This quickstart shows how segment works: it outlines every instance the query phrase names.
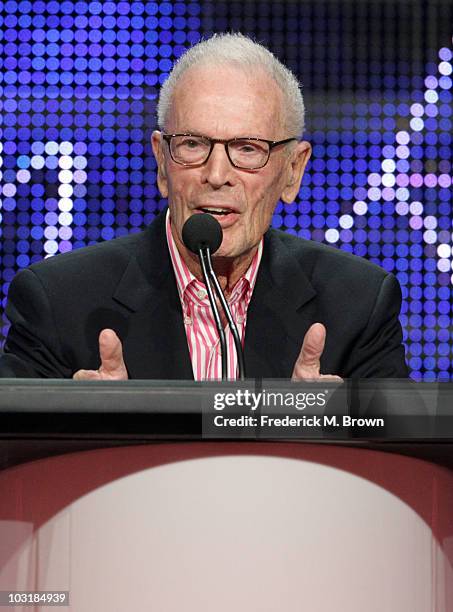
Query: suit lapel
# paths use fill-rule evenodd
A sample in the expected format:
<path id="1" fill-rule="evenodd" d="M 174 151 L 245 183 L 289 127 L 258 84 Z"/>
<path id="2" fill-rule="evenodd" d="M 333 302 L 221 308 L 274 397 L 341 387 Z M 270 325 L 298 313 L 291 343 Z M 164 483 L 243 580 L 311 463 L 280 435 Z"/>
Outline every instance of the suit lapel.
<path id="1" fill-rule="evenodd" d="M 194 379 L 182 316 L 181 306 L 165 236 L 165 211 L 147 228 L 135 252 L 131 254 L 129 264 L 115 291 L 114 299 L 130 311 L 128 331 L 124 344 L 125 361 L 131 378 L 138 379 Z"/>
<path id="2" fill-rule="evenodd" d="M 131 378 L 140 379 L 194 379 L 183 321 L 180 301 L 165 236 L 165 210 L 147 229 L 131 251 L 131 258 L 114 294 L 114 300 L 128 311 L 128 329 L 124 344 L 125 359 Z M 248 311 L 245 344 L 245 358 L 248 378 L 290 378 L 306 330 L 313 321 L 314 298 L 316 293 L 291 250 L 278 234 L 271 230 L 265 236 L 263 255 L 255 287 Z"/>
<path id="3" fill-rule="evenodd" d="M 263 255 L 255 287 L 248 311 L 245 344 L 245 358 L 248 378 L 289 378 L 300 350 L 304 335 L 313 320 L 313 314 L 315 291 L 296 258 L 277 233 L 271 230 L 265 236 Z"/>

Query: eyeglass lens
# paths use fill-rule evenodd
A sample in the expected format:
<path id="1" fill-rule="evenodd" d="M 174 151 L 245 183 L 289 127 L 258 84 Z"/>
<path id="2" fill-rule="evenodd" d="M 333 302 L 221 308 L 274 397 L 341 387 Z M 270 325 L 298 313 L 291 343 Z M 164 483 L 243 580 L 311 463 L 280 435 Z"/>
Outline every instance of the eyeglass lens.
<path id="1" fill-rule="evenodd" d="M 269 146 L 266 142 L 250 139 L 238 139 L 227 142 L 228 153 L 231 160 L 234 165 L 245 168 L 255 168 L 265 164 L 269 155 Z M 208 157 L 211 150 L 211 141 L 206 138 L 195 136 L 174 136 L 171 140 L 171 152 L 173 157 L 176 161 L 187 165 L 203 163 Z"/>

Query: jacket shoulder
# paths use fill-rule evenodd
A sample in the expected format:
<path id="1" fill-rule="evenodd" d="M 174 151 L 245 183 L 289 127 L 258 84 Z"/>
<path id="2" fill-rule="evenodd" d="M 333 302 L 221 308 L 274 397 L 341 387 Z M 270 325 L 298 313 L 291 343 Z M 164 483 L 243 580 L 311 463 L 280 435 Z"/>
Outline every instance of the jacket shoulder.
<path id="1" fill-rule="evenodd" d="M 59 254 L 31 265 L 28 269 L 32 271 L 39 276 L 50 274 L 58 274 L 61 270 L 66 276 L 70 273 L 76 273 L 78 270 L 87 272 L 91 270 L 94 273 L 101 268 L 104 269 L 115 269 L 122 262 L 126 263 L 130 257 L 136 255 L 147 239 L 147 230 L 141 232 L 110 240 L 78 249 L 67 253 Z"/>
<path id="2" fill-rule="evenodd" d="M 379 266 L 361 257 L 331 246 L 305 239 L 277 230 L 270 230 L 272 241 L 278 248 L 284 247 L 298 262 L 308 277 L 313 278 L 327 274 L 332 278 L 340 279 L 349 278 L 363 279 L 368 281 L 381 282 L 389 273 Z"/>

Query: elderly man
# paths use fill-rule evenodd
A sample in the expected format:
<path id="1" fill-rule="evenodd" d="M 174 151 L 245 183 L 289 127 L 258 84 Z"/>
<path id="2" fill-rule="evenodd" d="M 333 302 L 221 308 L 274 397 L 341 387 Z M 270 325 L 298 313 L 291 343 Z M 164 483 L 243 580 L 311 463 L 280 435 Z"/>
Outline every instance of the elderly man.
<path id="1" fill-rule="evenodd" d="M 158 379 L 220 379 L 219 339 L 204 286 L 198 258 L 183 245 L 182 228 L 188 217 L 203 212 L 213 214 L 223 229 L 223 242 L 213 258 L 214 268 L 227 298 L 243 342 L 248 376 L 305 379 L 329 376 L 356 377 L 407 377 L 398 315 L 401 301 L 399 286 L 393 276 L 370 263 L 340 251 L 269 229 L 276 202 L 290 203 L 296 198 L 311 151 L 309 143 L 299 139 L 303 129 L 304 105 L 297 80 L 267 49 L 240 35 L 225 34 L 197 44 L 182 57 L 163 86 L 158 107 L 158 130 L 151 136 L 158 169 L 158 187 L 170 206 L 144 232 L 52 258 L 19 273 L 11 286 L 7 312 L 12 324 L 1 366 L 3 375 L 97 379 L 153 378 Z M 229 376 L 234 377 L 236 370 L 235 352 L 230 350 Z M 226 328 L 227 342 L 231 345 L 230 330 Z"/>

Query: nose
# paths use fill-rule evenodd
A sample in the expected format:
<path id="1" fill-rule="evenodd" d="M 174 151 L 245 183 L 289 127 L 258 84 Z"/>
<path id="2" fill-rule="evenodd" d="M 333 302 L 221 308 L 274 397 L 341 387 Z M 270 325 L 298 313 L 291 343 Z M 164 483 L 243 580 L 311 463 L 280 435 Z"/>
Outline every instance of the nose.
<path id="1" fill-rule="evenodd" d="M 234 169 L 229 160 L 224 144 L 220 143 L 215 143 L 210 156 L 204 166 L 204 178 L 206 182 L 210 184 L 213 188 L 217 189 L 227 184 L 231 185 L 232 176 L 234 172 Z"/>

